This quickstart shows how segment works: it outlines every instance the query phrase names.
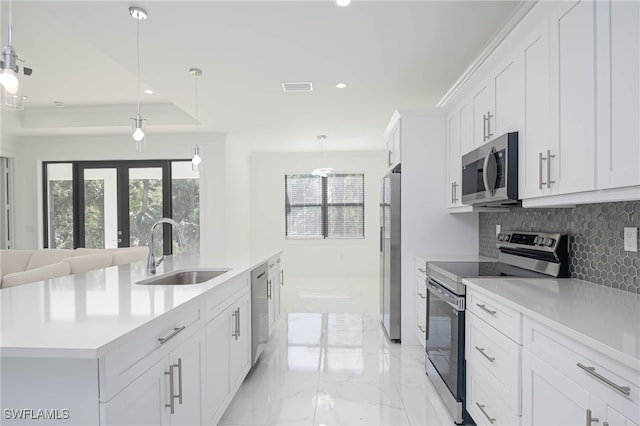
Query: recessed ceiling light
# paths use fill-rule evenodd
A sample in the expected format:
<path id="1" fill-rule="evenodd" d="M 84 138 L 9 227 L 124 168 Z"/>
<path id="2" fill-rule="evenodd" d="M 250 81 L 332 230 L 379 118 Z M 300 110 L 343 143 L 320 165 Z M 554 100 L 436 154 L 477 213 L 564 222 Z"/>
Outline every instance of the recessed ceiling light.
<path id="1" fill-rule="evenodd" d="M 150 94 L 148 95 L 154 94 L 153 90 L 149 89 L 145 89 L 144 92 L 146 94 Z"/>
<path id="2" fill-rule="evenodd" d="M 64 102 L 60 101 L 55 101 L 53 102 L 55 107 L 58 108 L 64 108 L 65 106 Z"/>
<path id="3" fill-rule="evenodd" d="M 338 83 L 337 85 L 336 83 L 336 88 L 343 89 L 347 87 L 346 83 Z"/>
<path id="4" fill-rule="evenodd" d="M 335 0 L 336 5 L 341 6 L 339 7 L 344 7 L 348 6 L 351 2 L 351 0 Z"/>

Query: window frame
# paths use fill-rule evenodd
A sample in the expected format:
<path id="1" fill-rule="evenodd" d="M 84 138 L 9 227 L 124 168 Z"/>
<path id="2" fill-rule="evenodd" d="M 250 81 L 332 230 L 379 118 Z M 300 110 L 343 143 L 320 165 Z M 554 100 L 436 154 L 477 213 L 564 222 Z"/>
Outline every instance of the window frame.
<path id="1" fill-rule="evenodd" d="M 317 176 L 307 173 L 285 173 L 285 239 L 296 240 L 318 239 L 327 240 L 362 240 L 366 238 L 365 207 L 365 203 L 366 199 L 365 194 L 365 176 L 364 172 L 343 172 L 339 173 L 333 173 L 327 176 Z M 362 207 L 362 233 L 358 236 L 329 236 L 329 207 Z M 362 180 L 362 203 L 330 203 L 328 200 L 328 181 L 329 177 L 344 177 L 357 174 Z M 321 178 L 321 204 L 316 203 L 292 204 L 288 202 L 287 180 L 291 176 L 303 176 L 317 178 Z M 290 209 L 296 207 L 319 207 L 321 214 L 321 234 L 312 236 L 302 235 L 289 235 L 289 223 L 288 216 Z"/>

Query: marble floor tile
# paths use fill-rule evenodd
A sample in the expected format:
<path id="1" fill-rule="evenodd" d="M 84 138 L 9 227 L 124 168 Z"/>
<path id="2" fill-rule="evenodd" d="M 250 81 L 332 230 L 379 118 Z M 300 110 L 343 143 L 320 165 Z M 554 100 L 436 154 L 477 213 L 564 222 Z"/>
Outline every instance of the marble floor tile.
<path id="1" fill-rule="evenodd" d="M 259 361 L 252 369 L 220 421 L 224 426 L 301 425 L 365 425 L 369 426 L 388 425 L 454 425 L 424 371 L 424 349 L 420 346 L 411 346 L 392 343 L 387 338 L 379 322 L 378 278 L 301 278 L 287 277 L 287 283 L 282 289 L 282 313 Z"/>

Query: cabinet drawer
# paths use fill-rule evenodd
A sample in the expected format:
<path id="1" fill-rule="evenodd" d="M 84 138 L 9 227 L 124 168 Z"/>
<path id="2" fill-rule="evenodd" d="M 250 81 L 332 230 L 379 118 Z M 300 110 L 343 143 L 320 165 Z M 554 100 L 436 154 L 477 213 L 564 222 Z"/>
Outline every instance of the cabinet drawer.
<path id="1" fill-rule="evenodd" d="M 132 382 L 168 354 L 171 350 L 182 342 L 190 335 L 204 325 L 204 305 L 200 297 L 161 316 L 128 334 L 122 338 L 118 346 L 99 358 L 100 390 L 100 402 L 106 402 L 126 386 Z M 160 343 L 160 339 L 164 339 L 164 343 Z"/>
<path id="2" fill-rule="evenodd" d="M 422 303 L 426 303 L 426 298 L 427 292 L 425 279 L 417 275 L 416 276 L 416 299 L 417 301 L 421 301 Z"/>
<path id="3" fill-rule="evenodd" d="M 512 426 L 521 424 L 521 419 L 514 407 L 511 407 L 508 402 L 509 391 L 480 365 L 472 363 L 467 363 L 467 410 L 478 425 L 494 426 L 507 425 Z"/>
<path id="4" fill-rule="evenodd" d="M 636 423 L 640 423 L 640 370 L 635 370 L 585 345 L 559 333 L 546 326 L 528 318 L 524 319 L 524 348 L 548 364 L 560 371 L 570 379 Z M 615 388 L 627 388 L 628 395 Z"/>
<path id="5" fill-rule="evenodd" d="M 512 309 L 507 307 L 491 298 L 484 295 L 473 290 L 469 290 L 467 297 L 467 309 L 518 344 L 522 344 L 522 333 L 521 329 L 522 321 L 522 317 L 520 313 Z"/>
<path id="6" fill-rule="evenodd" d="M 205 301 L 206 305 L 206 322 L 208 322 L 217 316 L 241 296 L 241 294 L 250 289 L 250 277 L 248 272 L 231 279 L 217 287 L 212 289 L 206 293 Z"/>
<path id="7" fill-rule="evenodd" d="M 496 378 L 509 391 L 505 400 L 519 415 L 521 403 L 521 347 L 493 328 L 472 313 L 467 316 L 467 338 L 466 357 L 467 361 L 482 366 Z"/>

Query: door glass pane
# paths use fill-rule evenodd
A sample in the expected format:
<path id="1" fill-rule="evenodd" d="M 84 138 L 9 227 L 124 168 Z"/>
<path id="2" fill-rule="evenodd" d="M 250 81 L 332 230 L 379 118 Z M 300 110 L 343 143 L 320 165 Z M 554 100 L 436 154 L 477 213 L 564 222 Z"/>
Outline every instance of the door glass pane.
<path id="1" fill-rule="evenodd" d="M 185 238 L 186 247 L 179 247 L 174 237 L 173 242 L 173 253 L 195 252 L 199 252 L 200 246 L 199 175 L 199 171 L 192 171 L 192 166 L 190 161 L 183 161 L 179 162 L 172 162 L 172 216 L 175 221 L 179 223 Z"/>
<path id="2" fill-rule="evenodd" d="M 149 234 L 152 224 L 157 220 L 163 216 L 163 202 L 162 193 L 163 187 L 161 167 L 151 167 L 147 168 L 129 168 L 129 212 L 130 234 L 130 246 L 143 246 L 148 245 Z M 158 259 L 163 253 L 163 231 L 162 226 L 157 226 L 154 235 L 154 254 Z"/>
<path id="3" fill-rule="evenodd" d="M 47 234 L 48 247 L 54 249 L 73 249 L 73 172 L 71 163 L 59 163 L 57 164 L 47 164 L 47 168 L 46 172 L 47 178 L 46 188 L 47 194 L 47 222 L 48 236 Z"/>
<path id="4" fill-rule="evenodd" d="M 118 247 L 117 208 L 117 170 L 113 168 L 105 168 L 103 169 L 84 169 L 84 218 L 85 248 L 113 248 Z"/>

